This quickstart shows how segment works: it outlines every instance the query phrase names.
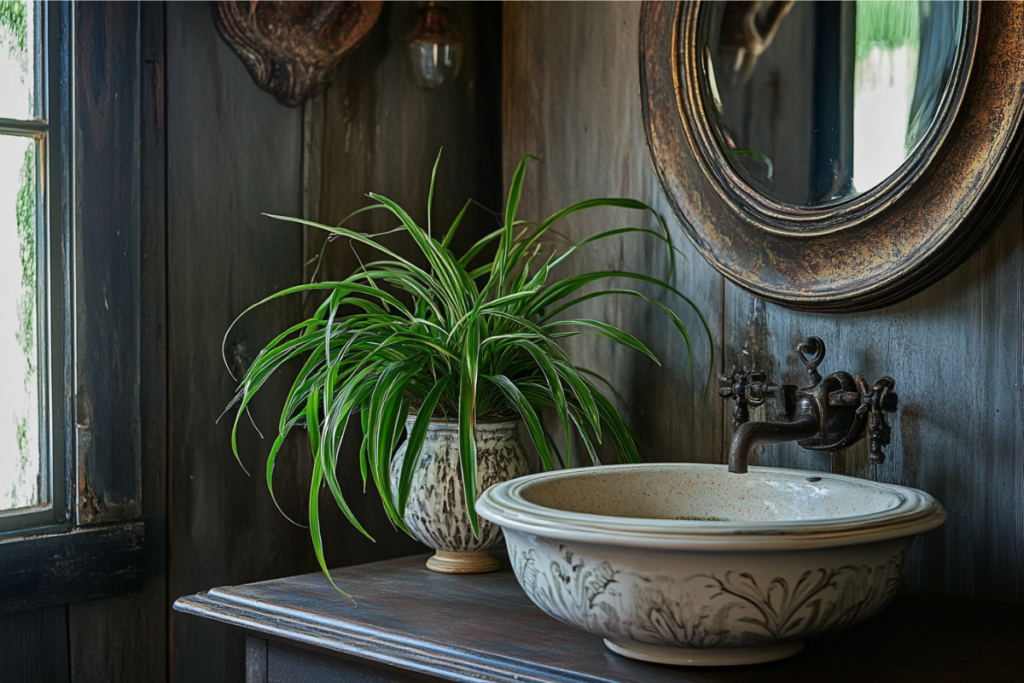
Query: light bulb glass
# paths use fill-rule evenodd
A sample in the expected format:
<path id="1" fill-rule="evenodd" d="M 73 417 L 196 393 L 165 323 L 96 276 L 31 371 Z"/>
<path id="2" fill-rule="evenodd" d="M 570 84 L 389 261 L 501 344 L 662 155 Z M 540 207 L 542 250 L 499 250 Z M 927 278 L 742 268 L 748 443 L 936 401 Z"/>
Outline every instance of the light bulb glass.
<path id="1" fill-rule="evenodd" d="M 419 88 L 429 91 L 436 91 L 449 85 L 456 80 L 461 69 L 464 53 L 464 45 L 461 35 L 451 26 L 445 8 L 434 3 L 428 3 L 419 10 L 419 19 L 417 25 L 406 38 L 406 60 L 410 77 Z"/>

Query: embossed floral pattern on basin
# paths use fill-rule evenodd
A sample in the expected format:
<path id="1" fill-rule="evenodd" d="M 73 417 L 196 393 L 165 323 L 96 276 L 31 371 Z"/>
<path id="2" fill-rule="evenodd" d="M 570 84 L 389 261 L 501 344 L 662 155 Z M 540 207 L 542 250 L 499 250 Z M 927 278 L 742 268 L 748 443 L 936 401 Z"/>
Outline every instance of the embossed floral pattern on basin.
<path id="1" fill-rule="evenodd" d="M 798 652 L 803 638 L 844 628 L 876 614 L 892 599 L 902 579 L 914 534 L 941 524 L 945 514 L 931 496 L 909 489 L 828 474 L 753 467 L 749 475 L 731 475 L 717 465 L 668 464 L 612 467 L 537 475 L 496 487 L 480 500 L 480 514 L 503 526 L 513 568 L 527 595 L 550 616 L 604 638 L 611 649 L 628 656 L 666 663 L 727 664 L 769 661 Z M 720 521 L 692 521 L 712 517 Z"/>

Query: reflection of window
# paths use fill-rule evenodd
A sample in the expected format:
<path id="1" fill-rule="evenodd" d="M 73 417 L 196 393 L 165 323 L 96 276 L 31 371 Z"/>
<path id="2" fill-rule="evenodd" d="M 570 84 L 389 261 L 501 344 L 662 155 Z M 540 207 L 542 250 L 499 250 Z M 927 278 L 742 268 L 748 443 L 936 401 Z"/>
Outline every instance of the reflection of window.
<path id="1" fill-rule="evenodd" d="M 868 2 L 858 1 L 856 7 L 855 73 L 854 100 L 854 185 L 858 190 L 865 191 L 884 181 L 906 159 L 916 142 L 907 138 L 907 127 L 910 117 L 910 107 L 916 83 L 918 57 L 920 45 L 920 2 L 881 0 Z"/>
<path id="2" fill-rule="evenodd" d="M 59 232 L 61 226 L 59 154 L 61 124 L 53 114 L 60 111 L 58 82 L 59 60 L 50 58 L 56 53 L 56 13 L 51 6 L 19 0 L 0 0 L 0 530 L 56 521 L 65 512 L 62 485 L 66 456 L 62 448 L 55 451 L 51 431 L 51 349 L 63 347 L 61 287 L 51 288 L 50 244 L 60 245 Z"/>
<path id="3" fill-rule="evenodd" d="M 880 183 L 908 158 L 930 127 L 945 91 L 956 50 L 949 47 L 957 45 L 962 15 L 961 2 L 921 2 L 917 0 L 873 0 L 856 2 L 855 77 L 855 131 L 863 133 L 854 139 L 854 174 L 856 187 L 863 191 Z"/>

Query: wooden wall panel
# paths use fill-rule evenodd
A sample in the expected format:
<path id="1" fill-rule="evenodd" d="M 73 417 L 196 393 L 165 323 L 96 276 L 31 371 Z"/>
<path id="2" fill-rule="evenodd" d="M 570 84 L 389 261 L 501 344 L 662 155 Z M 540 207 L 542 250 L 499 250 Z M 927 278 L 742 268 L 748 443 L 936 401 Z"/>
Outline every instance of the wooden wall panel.
<path id="1" fill-rule="evenodd" d="M 529 152 L 543 157 L 528 170 L 519 217 L 538 221 L 573 202 L 600 196 L 633 197 L 649 203 L 668 219 L 673 238 L 687 257 L 680 260 L 670 282 L 693 299 L 708 316 L 717 345 L 721 327 L 722 281 L 691 247 L 671 217 L 645 151 L 638 100 L 637 35 L 639 4 L 597 3 L 505 3 L 503 35 L 503 143 L 506 186 L 521 156 Z M 577 308 L 578 317 L 603 319 L 637 335 L 663 362 L 660 368 L 644 357 L 600 339 L 574 339 L 566 346 L 578 364 L 605 373 L 625 399 L 649 460 L 716 462 L 722 450 L 722 423 L 715 383 L 705 392 L 712 351 L 695 315 L 655 287 L 642 287 L 644 293 L 676 308 L 694 339 L 692 372 L 687 367 L 686 344 L 661 312 L 634 299 L 618 297 L 593 300 Z M 628 269 L 665 277 L 667 266 L 664 248 L 652 239 L 630 236 L 626 239 L 598 243 L 572 259 L 559 275 L 566 276 L 587 270 Z M 604 229 L 638 224 L 639 212 L 599 210 L 572 217 L 561 229 L 573 242 Z M 653 220 L 644 217 L 644 227 L 657 227 Z"/>
<path id="2" fill-rule="evenodd" d="M 216 33 L 208 3 L 168 3 L 166 7 L 167 257 L 170 489 L 170 599 L 214 587 L 309 571 L 314 565 L 306 531 L 293 526 L 278 513 L 266 489 L 263 466 L 268 445 L 247 422 L 240 429 L 239 446 L 245 474 L 230 451 L 231 418 L 215 422 L 236 388 L 221 360 L 221 341 L 230 322 L 251 303 L 301 280 L 301 230 L 261 216 L 261 211 L 295 216 L 301 212 L 301 111 L 284 107 L 255 85 L 239 58 Z M 244 671 L 244 635 L 213 623 L 176 616 L 172 628 L 174 681 L 240 681 Z M 228 338 L 228 356 L 236 373 L 249 365 L 263 343 L 297 318 L 298 301 L 285 301 L 255 312 Z M 294 442 L 283 453 L 277 479 L 278 498 L 301 510 L 308 485 L 301 472 L 302 454 Z M 284 378 L 270 383 L 252 411 L 255 423 L 266 431 L 276 426 L 275 402 L 284 398 Z"/>
<path id="3" fill-rule="evenodd" d="M 68 607 L 68 649 L 73 683 L 158 682 L 168 680 L 167 523 L 167 408 L 166 281 L 164 73 L 164 7 L 162 3 L 139 4 L 141 40 L 140 145 L 140 248 L 139 405 L 141 429 L 141 469 L 142 519 L 145 525 L 144 560 L 145 572 L 142 590 L 135 594 L 75 604 Z"/>
<path id="4" fill-rule="evenodd" d="M 76 164 L 78 266 L 84 269 L 77 294 L 78 382 L 76 389 L 80 489 L 79 522 L 90 523 L 142 518 L 144 522 L 29 541 L 43 563 L 33 579 L 43 592 L 26 590 L 24 598 L 75 603 L 9 615 L 0 619 L 0 681 L 159 681 L 167 677 L 166 495 L 164 306 L 163 5 L 81 3 L 74 6 L 77 129 Z M 48 586 L 44 579 L 67 553 L 82 575 Z M 145 575 L 140 572 L 138 556 L 143 556 Z"/>
<path id="5" fill-rule="evenodd" d="M 920 295 L 889 309 L 843 316 L 797 313 L 763 302 L 726 283 L 694 253 L 674 274 L 682 289 L 694 295 L 716 325 L 718 368 L 758 365 L 779 380 L 803 385 L 804 373 L 792 349 L 798 339 L 813 334 L 824 338 L 830 351 L 823 369 L 854 371 L 874 379 L 887 373 L 897 380 L 901 403 L 886 464 L 871 467 L 864 443 L 831 457 L 788 446 L 770 446 L 758 457 L 758 464 L 828 470 L 834 466 L 851 474 L 919 487 L 936 495 L 950 513 L 947 525 L 922 537 L 916 547 L 908 581 L 910 587 L 1018 605 L 1024 602 L 1024 309 L 1024 223 L 1020 200 L 983 248 L 949 277 Z M 639 115 L 637 45 L 639 6 L 633 3 L 507 3 L 504 18 L 503 144 L 506 176 L 522 153 L 529 151 L 545 156 L 524 193 L 523 211 L 537 216 L 589 194 L 626 194 L 650 201 L 670 216 L 652 173 L 642 135 Z M 667 363 L 660 370 L 593 345 L 571 347 L 576 358 L 608 367 L 637 413 L 635 422 L 654 460 L 723 461 L 731 431 L 728 407 L 710 391 L 707 400 L 699 399 L 707 355 L 700 345 L 693 379 L 684 373 L 680 346 L 661 323 L 631 306 L 606 305 L 588 312 L 637 329 Z M 611 263 L 658 272 L 656 259 L 647 251 L 622 245 L 588 256 L 587 266 Z M 570 236 L 590 235 L 596 225 L 572 226 Z M 753 412 L 756 420 L 770 413 L 764 407 Z"/>
<path id="6" fill-rule="evenodd" d="M 406 74 L 403 39 L 416 23 L 416 2 L 387 2 L 377 25 L 356 51 L 344 59 L 334 82 L 321 96 L 307 103 L 307 173 L 306 212 L 313 220 L 333 224 L 370 202 L 365 193 L 373 191 L 395 200 L 424 226 L 431 171 L 438 153 L 442 152 L 435 193 L 433 217 L 437 232 L 445 230 L 470 196 L 492 209 L 501 210 L 500 70 L 501 12 L 498 3 L 451 3 L 449 17 L 466 42 L 466 56 L 460 78 L 447 90 L 431 93 L 418 90 Z M 496 224 L 496 218 L 476 208 L 470 212 L 452 249 L 458 254 Z M 357 261 L 346 243 L 339 241 L 329 248 L 321 278 L 349 272 Z M 381 231 L 393 228 L 396 222 L 383 213 L 373 213 L 352 223 L 360 230 Z M 324 233 L 310 229 L 306 256 L 318 254 Z M 411 254 L 409 239 L 396 238 L 394 247 Z"/>
<path id="7" fill-rule="evenodd" d="M 171 530 L 170 599 L 209 588 L 318 570 L 307 531 L 290 525 L 273 506 L 262 474 L 270 439 L 262 440 L 247 422 L 240 429 L 240 450 L 247 477 L 230 452 L 230 420 L 214 424 L 234 387 L 220 359 L 220 341 L 228 325 L 249 303 L 303 280 L 303 263 L 322 243 L 298 226 L 261 217 L 263 212 L 336 221 L 366 201 L 365 192 L 377 190 L 407 206 L 416 218 L 424 215 L 429 174 L 439 147 L 445 145 L 435 216 L 449 221 L 468 195 L 495 205 L 500 199 L 500 140 L 498 136 L 500 7 L 456 4 L 451 17 L 469 45 L 466 68 L 453 90 L 432 95 L 415 90 L 405 77 L 400 40 L 415 24 L 414 3 L 390 3 L 366 42 L 344 61 L 336 83 L 303 110 L 284 107 L 255 85 L 239 59 L 217 35 L 206 4 L 167 4 L 167 270 Z M 374 545 L 353 530 L 328 499 L 321 510 L 328 564 L 353 564 L 420 551 L 423 547 L 392 529 L 373 490 L 363 496 L 352 468 L 346 473 L 352 506 L 378 542 Z M 218 624 L 176 614 L 172 623 L 174 681 L 240 680 L 244 673 L 243 634 Z M 300 316 L 303 301 L 298 297 L 252 313 L 228 338 L 229 363 L 239 371 L 275 333 Z M 284 510 L 296 520 L 305 518 L 310 464 L 303 435 L 297 434 L 278 459 L 274 489 Z M 268 384 L 253 410 L 255 423 L 271 438 L 289 377 Z M 322 277 L 347 273 L 355 262 L 351 252 L 339 241 L 333 244 Z M 467 223 L 465 243 L 491 224 L 492 218 L 482 211 Z M 361 229 L 380 229 L 378 224 L 364 223 Z"/>
<path id="8" fill-rule="evenodd" d="M 1024 291 L 1024 218 L 1020 199 L 982 248 L 952 274 L 924 292 L 900 304 L 877 311 L 840 316 L 799 313 L 768 304 L 758 334 L 763 355 L 776 359 L 775 372 L 789 382 L 800 382 L 804 374 L 791 347 L 808 334 L 822 337 L 830 347 L 822 372 L 845 369 L 866 375 L 870 381 L 887 374 L 896 379 L 900 402 L 886 464 L 868 465 L 865 443 L 858 444 L 845 456 L 848 474 L 916 487 L 934 494 L 950 515 L 946 524 L 922 537 L 914 547 L 908 583 L 916 588 L 1017 605 L 1024 604 L 1024 367 L 1024 313 L 1021 302 Z M 833 465 L 827 454 L 811 453 L 789 444 L 764 449 L 758 464 L 829 470 Z M 729 284 L 726 296 L 728 355 L 736 355 L 745 313 L 753 307 L 754 298 Z"/>
<path id="9" fill-rule="evenodd" d="M 76 200 L 74 214 L 76 264 L 89 267 L 89 276 L 76 279 L 73 319 L 75 327 L 75 444 L 77 456 L 78 496 L 74 506 L 75 523 L 82 524 L 130 520 L 141 514 L 141 464 L 139 408 L 139 343 L 138 314 L 140 298 L 139 245 L 140 188 L 138 171 L 140 147 L 139 85 L 139 4 L 128 2 L 105 8 L 87 3 L 75 7 L 75 141 L 77 163 L 74 174 Z"/>
<path id="10" fill-rule="evenodd" d="M 67 608 L 63 606 L 55 606 L 39 610 L 0 616 L 0 679 L 7 683 L 35 683 L 42 682 L 65 683 L 69 681 L 69 664 Z"/>

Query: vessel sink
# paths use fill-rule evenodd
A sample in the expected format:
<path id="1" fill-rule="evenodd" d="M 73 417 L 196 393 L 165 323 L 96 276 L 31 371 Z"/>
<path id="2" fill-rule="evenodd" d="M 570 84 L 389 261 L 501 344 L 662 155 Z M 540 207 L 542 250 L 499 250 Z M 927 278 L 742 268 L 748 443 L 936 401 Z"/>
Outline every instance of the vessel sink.
<path id="1" fill-rule="evenodd" d="M 635 659 L 677 665 L 733 665 L 772 661 L 798 653 L 807 637 L 840 629 L 873 616 L 890 601 L 902 581 L 914 536 L 942 524 L 946 516 L 940 504 L 928 494 L 914 489 L 827 473 L 751 466 L 746 474 L 730 474 L 724 465 L 678 463 L 609 466 L 557 471 L 524 477 L 488 488 L 477 503 L 479 515 L 503 527 L 513 570 L 529 598 L 551 616 L 601 637 L 611 651 Z"/>

